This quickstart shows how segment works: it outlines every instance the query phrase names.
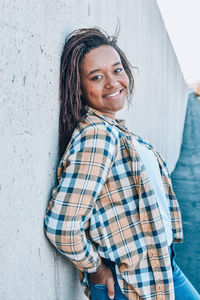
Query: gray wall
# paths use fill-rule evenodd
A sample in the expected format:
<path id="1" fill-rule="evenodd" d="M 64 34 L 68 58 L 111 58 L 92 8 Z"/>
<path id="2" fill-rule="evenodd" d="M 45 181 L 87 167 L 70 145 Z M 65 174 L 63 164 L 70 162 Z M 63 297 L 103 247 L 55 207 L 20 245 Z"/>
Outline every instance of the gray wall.
<path id="1" fill-rule="evenodd" d="M 11 0 L 1 0 L 0 7 L 1 14 L 0 23 L 1 57 L 0 68 L 1 73 L 0 122 L 0 157 L 1 161 L 0 186 L 0 237 L 0 258 L 1 262 L 0 275 L 0 298 L 4 300 L 33 300 L 37 299 L 62 300 L 84 299 L 78 280 L 78 274 L 70 262 L 62 258 L 48 243 L 43 234 L 43 218 L 46 205 L 49 198 L 51 189 L 54 185 L 57 161 L 58 113 L 58 93 L 59 59 L 64 39 L 66 34 L 77 28 L 97 25 L 105 29 L 112 34 L 119 18 L 121 25 L 119 43 L 126 53 L 133 65 L 140 69 L 134 71 L 136 86 L 132 109 L 128 113 L 126 108 L 119 114 L 127 119 L 127 125 L 156 146 L 165 157 L 172 171 L 179 154 L 187 99 L 187 90 L 174 53 L 166 32 L 158 9 L 154 0 L 128 0 L 124 1 L 60 0 L 56 1 L 44 0 L 39 1 Z"/>

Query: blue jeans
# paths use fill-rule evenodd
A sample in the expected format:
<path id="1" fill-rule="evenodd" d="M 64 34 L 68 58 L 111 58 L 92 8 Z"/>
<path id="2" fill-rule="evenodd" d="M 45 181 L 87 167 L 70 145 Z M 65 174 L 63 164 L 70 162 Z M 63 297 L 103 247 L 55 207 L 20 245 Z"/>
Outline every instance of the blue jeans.
<path id="1" fill-rule="evenodd" d="M 107 292 L 107 288 L 106 284 L 95 284 L 95 285 L 90 281 L 89 281 L 91 297 L 91 300 L 108 300 L 110 299 L 108 296 Z M 115 269 L 115 264 L 106 260 L 103 259 L 103 261 L 112 271 L 114 279 L 115 285 L 114 284 L 115 292 L 115 296 L 114 300 L 127 300 L 127 299 L 124 294 L 123 294 L 117 281 L 117 279 Z"/>
<path id="2" fill-rule="evenodd" d="M 173 274 L 174 285 L 175 295 L 175 300 L 182 300 L 180 299 L 187 300 L 199 300 L 200 298 L 200 296 L 194 287 L 184 274 L 176 264 L 174 260 L 173 262 L 174 269 Z"/>
<path id="3" fill-rule="evenodd" d="M 174 260 L 174 254 L 173 247 L 169 247 L 170 254 L 171 256 L 173 275 L 174 284 L 175 296 L 175 300 L 200 300 L 200 296 L 196 290 L 177 265 L 176 264 Z M 105 285 L 94 284 L 90 281 L 89 280 L 91 296 L 91 300 L 108 300 L 110 299 L 107 294 L 107 286 Z M 114 277 L 115 285 L 115 296 L 114 300 L 125 300 L 127 299 L 123 293 L 122 292 L 117 281 L 114 263 L 111 262 L 107 260 L 103 260 L 112 271 Z"/>

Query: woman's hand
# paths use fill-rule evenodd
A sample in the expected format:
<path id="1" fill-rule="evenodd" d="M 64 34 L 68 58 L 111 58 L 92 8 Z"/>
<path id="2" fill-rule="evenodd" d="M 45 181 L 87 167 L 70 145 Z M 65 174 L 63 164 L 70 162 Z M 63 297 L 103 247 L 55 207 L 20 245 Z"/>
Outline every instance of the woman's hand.
<path id="1" fill-rule="evenodd" d="M 114 299 L 115 292 L 114 287 L 114 280 L 112 272 L 106 265 L 102 263 L 96 273 L 90 273 L 90 279 L 93 284 L 106 284 L 107 286 L 108 291 L 108 295 L 110 299 Z"/>

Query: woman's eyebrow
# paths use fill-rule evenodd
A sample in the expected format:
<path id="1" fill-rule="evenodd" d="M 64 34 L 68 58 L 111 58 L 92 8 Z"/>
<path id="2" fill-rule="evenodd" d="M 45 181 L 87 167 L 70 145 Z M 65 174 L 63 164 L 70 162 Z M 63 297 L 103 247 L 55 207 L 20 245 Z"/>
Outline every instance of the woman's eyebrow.
<path id="1" fill-rule="evenodd" d="M 90 71 L 87 76 L 87 77 L 94 73 L 95 73 L 101 70 L 99 69 L 93 69 L 95 70 Z"/>
<path id="2" fill-rule="evenodd" d="M 101 71 L 101 69 L 95 69 L 91 71 L 90 71 L 87 76 L 87 77 L 94 73 L 99 72 L 97 71 Z M 117 62 L 113 64 L 112 67 L 117 66 L 115 65 L 120 65 L 123 63 L 119 62 Z"/>
<path id="3" fill-rule="evenodd" d="M 116 62 L 116 63 L 112 65 L 114 66 L 123 64 L 120 62 Z"/>

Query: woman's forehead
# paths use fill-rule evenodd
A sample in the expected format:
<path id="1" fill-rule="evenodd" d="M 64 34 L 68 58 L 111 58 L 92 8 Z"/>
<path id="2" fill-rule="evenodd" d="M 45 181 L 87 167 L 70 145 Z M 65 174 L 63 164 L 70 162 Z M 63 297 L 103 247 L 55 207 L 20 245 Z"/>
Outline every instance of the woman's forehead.
<path id="1" fill-rule="evenodd" d="M 86 54 L 81 64 L 81 67 L 83 71 L 87 71 L 89 69 L 93 68 L 98 69 L 105 65 L 109 65 L 111 66 L 119 62 L 121 63 L 121 61 L 120 57 L 118 53 L 112 46 L 108 45 L 104 45 L 100 46 L 91 50 L 90 52 Z"/>

